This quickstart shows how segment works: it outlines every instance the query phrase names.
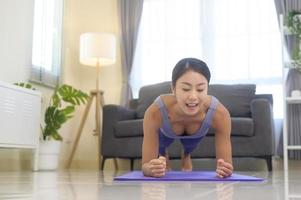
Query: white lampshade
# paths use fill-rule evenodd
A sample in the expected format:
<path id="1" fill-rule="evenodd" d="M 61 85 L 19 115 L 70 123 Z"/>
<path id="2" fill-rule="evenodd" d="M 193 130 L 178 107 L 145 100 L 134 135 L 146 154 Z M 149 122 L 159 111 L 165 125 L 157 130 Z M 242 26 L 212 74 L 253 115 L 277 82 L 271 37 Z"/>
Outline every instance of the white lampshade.
<path id="1" fill-rule="evenodd" d="M 80 63 L 84 65 L 93 66 L 97 66 L 98 63 L 100 65 L 98 66 L 110 65 L 114 64 L 116 59 L 116 42 L 115 37 L 113 34 L 107 33 L 96 33 L 91 32 L 87 33 L 81 34 L 80 39 Z"/>

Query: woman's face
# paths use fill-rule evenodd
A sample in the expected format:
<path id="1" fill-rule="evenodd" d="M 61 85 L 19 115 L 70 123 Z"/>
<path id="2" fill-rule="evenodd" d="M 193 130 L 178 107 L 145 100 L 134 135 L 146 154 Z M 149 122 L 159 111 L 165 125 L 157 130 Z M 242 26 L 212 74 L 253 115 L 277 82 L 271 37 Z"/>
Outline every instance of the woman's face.
<path id="1" fill-rule="evenodd" d="M 176 82 L 174 89 L 173 87 L 173 92 L 176 96 L 177 102 L 181 110 L 187 115 L 192 116 L 198 114 L 204 101 L 206 96 L 207 96 L 208 84 L 207 79 L 201 74 L 192 70 L 189 70 L 183 74 Z"/>

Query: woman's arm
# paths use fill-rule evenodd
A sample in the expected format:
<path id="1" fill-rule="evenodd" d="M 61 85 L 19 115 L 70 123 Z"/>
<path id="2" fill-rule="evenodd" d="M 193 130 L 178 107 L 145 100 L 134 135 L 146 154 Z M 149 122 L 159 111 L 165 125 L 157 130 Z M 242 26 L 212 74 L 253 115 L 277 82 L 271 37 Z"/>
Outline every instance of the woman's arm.
<path id="1" fill-rule="evenodd" d="M 159 159 L 158 156 L 159 142 L 158 135 L 158 131 L 161 125 L 161 117 L 159 109 L 156 105 L 152 104 L 147 110 L 145 113 L 143 123 L 143 131 L 144 133 L 142 149 L 142 170 L 144 175 L 147 176 L 157 177 L 161 177 L 165 175 L 166 166 L 166 162 L 165 158 L 161 156 Z"/>
<path id="2" fill-rule="evenodd" d="M 216 170 L 217 176 L 222 178 L 226 177 L 231 176 L 231 175 L 233 171 L 232 158 L 232 154 L 231 137 L 230 139 L 231 131 L 231 120 L 230 115 L 228 111 L 223 105 L 219 103 L 215 115 L 214 114 L 213 124 L 216 132 L 215 133 L 216 156 L 217 164 Z"/>

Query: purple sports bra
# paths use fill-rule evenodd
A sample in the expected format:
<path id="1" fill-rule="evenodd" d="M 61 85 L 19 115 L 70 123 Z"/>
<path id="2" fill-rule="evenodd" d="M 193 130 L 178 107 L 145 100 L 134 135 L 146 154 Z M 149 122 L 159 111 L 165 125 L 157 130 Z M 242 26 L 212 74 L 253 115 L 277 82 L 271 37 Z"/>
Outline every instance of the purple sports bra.
<path id="1" fill-rule="evenodd" d="M 218 100 L 213 96 L 212 95 L 210 107 L 207 112 L 204 120 L 201 126 L 197 131 L 197 132 L 193 134 L 188 136 L 186 135 L 179 136 L 174 133 L 171 126 L 170 122 L 168 118 L 168 114 L 165 106 L 160 96 L 155 100 L 155 103 L 159 106 L 162 116 L 163 122 L 158 134 L 159 138 L 159 154 L 163 156 L 166 154 L 166 150 L 168 146 L 172 144 L 175 139 L 179 139 L 183 146 L 185 155 L 189 154 L 194 150 L 202 139 L 208 132 L 209 128 L 210 128 L 213 116 L 214 113 L 218 104 Z"/>
<path id="2" fill-rule="evenodd" d="M 207 112 L 204 120 L 202 124 L 195 134 L 194 132 L 194 134 L 187 136 L 188 135 L 182 136 L 176 135 L 173 131 L 170 122 L 168 118 L 168 114 L 165 106 L 160 96 L 159 95 L 155 101 L 155 102 L 159 107 L 161 112 L 163 121 L 160 130 L 165 137 L 176 139 L 186 139 L 190 138 L 192 139 L 197 138 L 201 138 L 205 136 L 211 126 L 213 116 L 215 111 L 218 104 L 218 100 L 213 96 L 212 95 L 210 107 Z"/>

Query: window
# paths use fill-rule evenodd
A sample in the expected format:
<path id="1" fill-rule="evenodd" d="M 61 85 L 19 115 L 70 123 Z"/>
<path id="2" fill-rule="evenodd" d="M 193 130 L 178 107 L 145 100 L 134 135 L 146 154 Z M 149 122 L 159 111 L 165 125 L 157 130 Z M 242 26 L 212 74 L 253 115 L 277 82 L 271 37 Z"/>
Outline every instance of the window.
<path id="1" fill-rule="evenodd" d="M 34 17 L 33 43 L 32 54 L 32 62 L 31 75 L 30 80 L 44 85 L 55 87 L 58 83 L 59 76 L 60 72 L 61 60 L 61 44 L 62 20 L 63 0 L 35 0 Z"/>
<path id="2" fill-rule="evenodd" d="M 274 113 L 276 117 L 282 117 L 282 96 L 281 75 L 282 71 L 281 50 L 281 41 L 276 12 L 273 0 L 158 0 L 144 0 L 144 4 L 136 52 L 131 80 L 134 95 L 136 98 L 140 87 L 147 84 L 169 80 L 171 80 L 171 70 L 179 59 L 186 57 L 196 57 L 205 61 L 210 68 L 212 75 L 212 83 L 236 84 L 237 83 L 255 83 L 257 86 L 257 93 L 272 93 L 274 100 Z"/>
<path id="3" fill-rule="evenodd" d="M 171 71 L 173 67 L 179 59 L 187 56 L 194 57 L 202 57 L 202 48 L 200 22 L 201 17 L 200 16 L 200 0 L 145 0 L 143 10 L 137 44 L 136 53 L 134 60 L 134 64 L 131 76 L 131 83 L 133 90 L 133 95 L 137 97 L 139 88 L 144 85 L 163 81 L 167 80 L 171 80 Z"/>

